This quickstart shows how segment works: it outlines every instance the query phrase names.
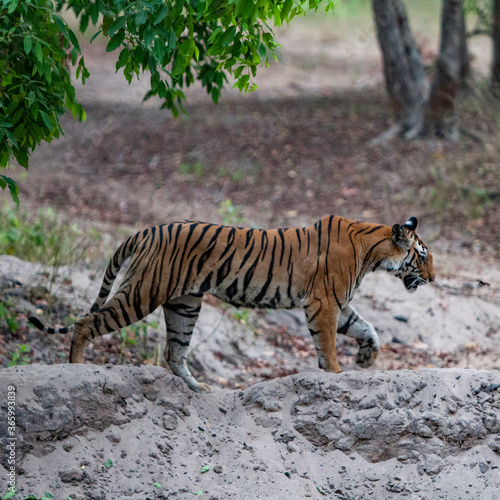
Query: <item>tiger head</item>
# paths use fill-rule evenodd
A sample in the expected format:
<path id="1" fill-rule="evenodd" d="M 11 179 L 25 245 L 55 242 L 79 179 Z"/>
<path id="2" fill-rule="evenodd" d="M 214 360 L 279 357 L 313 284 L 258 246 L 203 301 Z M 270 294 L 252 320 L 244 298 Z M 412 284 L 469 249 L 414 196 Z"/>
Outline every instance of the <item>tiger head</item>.
<path id="1" fill-rule="evenodd" d="M 426 246 L 415 232 L 418 222 L 415 217 L 411 217 L 404 225 L 396 224 L 392 226 L 392 237 L 394 253 L 394 258 L 388 259 L 385 267 L 388 271 L 393 272 L 396 277 L 400 278 L 409 292 L 414 292 L 419 286 L 434 281 L 435 277 L 433 266 L 433 259 L 432 255 Z"/>

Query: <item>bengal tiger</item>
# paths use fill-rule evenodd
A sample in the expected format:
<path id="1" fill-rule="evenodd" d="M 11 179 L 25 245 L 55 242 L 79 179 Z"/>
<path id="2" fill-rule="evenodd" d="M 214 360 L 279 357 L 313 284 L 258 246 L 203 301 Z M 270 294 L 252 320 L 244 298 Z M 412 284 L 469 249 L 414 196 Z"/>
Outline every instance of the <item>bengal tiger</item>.
<path id="1" fill-rule="evenodd" d="M 130 325 L 162 306 L 166 322 L 168 345 L 164 353 L 166 361 L 172 372 L 182 378 L 191 389 L 197 392 L 208 392 L 211 387 L 194 379 L 187 364 L 187 354 L 195 323 L 199 315 L 203 296 L 206 292 L 236 307 L 291 308 L 301 306 L 304 310 L 320 368 L 337 373 L 341 371 L 336 355 L 336 332 L 355 338 L 359 346 L 356 362 L 364 366 L 371 365 L 378 354 L 380 344 L 375 329 L 354 310 L 350 303 L 365 274 L 370 271 L 384 270 L 400 278 L 410 292 L 435 279 L 432 255 L 416 233 L 417 219 L 413 216 L 403 225 L 388 226 L 356 221 L 336 216 L 326 216 L 309 227 L 278 229 L 249 229 L 192 221 L 173 222 L 148 228 L 130 237 L 121 244 L 108 264 L 99 294 L 89 313 L 69 328 L 46 328 L 35 316 L 28 319 L 34 326 L 49 333 L 66 333 L 74 327 L 70 357 L 70 363 L 83 363 L 84 348 L 92 338 Z M 106 301 L 119 270 L 129 257 L 131 262 L 118 290 L 110 300 Z"/>

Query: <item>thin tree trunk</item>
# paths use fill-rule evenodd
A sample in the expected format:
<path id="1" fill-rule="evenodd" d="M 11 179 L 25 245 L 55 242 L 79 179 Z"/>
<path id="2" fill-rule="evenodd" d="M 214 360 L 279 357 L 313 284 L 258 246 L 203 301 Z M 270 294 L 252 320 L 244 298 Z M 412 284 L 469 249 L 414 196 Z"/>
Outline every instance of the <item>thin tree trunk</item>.
<path id="1" fill-rule="evenodd" d="M 424 132 L 428 135 L 435 135 L 446 138 L 455 139 L 458 134 L 455 117 L 455 103 L 460 84 L 461 60 L 461 41 L 460 30 L 463 12 L 463 0 L 443 0 L 442 20 L 440 49 L 436 65 L 436 72 L 427 108 Z"/>
<path id="2" fill-rule="evenodd" d="M 382 51 L 385 78 L 396 124 L 383 139 L 389 138 L 394 135 L 413 136 L 416 131 L 420 131 L 424 120 L 424 107 L 427 92 L 425 75 L 419 51 L 411 32 L 404 4 L 399 0 L 372 0 L 378 39 Z"/>
<path id="3" fill-rule="evenodd" d="M 460 80 L 460 84 L 463 89 L 468 89 L 470 82 L 472 73 L 470 61 L 470 56 L 468 48 L 467 39 L 467 33 L 465 19 L 465 9 L 462 8 L 461 18 L 460 23 L 460 51 L 461 57 Z"/>
<path id="4" fill-rule="evenodd" d="M 493 48 L 492 63 L 491 82 L 492 90 L 498 95 L 500 95 L 500 0 L 494 0 L 493 5 Z"/>

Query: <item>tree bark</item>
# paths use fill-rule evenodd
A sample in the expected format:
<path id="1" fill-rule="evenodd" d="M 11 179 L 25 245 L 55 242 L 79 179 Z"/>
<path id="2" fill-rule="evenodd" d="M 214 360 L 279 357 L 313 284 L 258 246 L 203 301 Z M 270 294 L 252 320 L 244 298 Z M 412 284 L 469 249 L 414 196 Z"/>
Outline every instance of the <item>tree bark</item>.
<path id="1" fill-rule="evenodd" d="M 399 135 L 412 135 L 415 130 L 420 130 L 424 121 L 424 104 L 426 100 L 427 88 L 424 69 L 421 61 L 420 52 L 412 35 L 404 5 L 400 0 L 373 0 L 372 4 L 374 13 L 378 39 L 382 52 L 385 78 L 394 116 L 398 125 L 392 130 Z"/>
<path id="2" fill-rule="evenodd" d="M 434 135 L 445 138 L 456 139 L 458 135 L 455 117 L 455 106 L 457 94 L 460 87 L 460 80 L 462 65 L 461 50 L 462 46 L 461 33 L 461 28 L 463 20 L 463 0 L 443 0 L 440 50 L 436 64 L 436 71 L 427 108 L 424 131 L 425 135 Z"/>
<path id="3" fill-rule="evenodd" d="M 498 95 L 500 95 L 500 0 L 494 0 L 493 5 L 493 31 L 492 35 L 493 39 L 493 48 L 492 63 L 491 82 L 492 90 Z"/>
<path id="4" fill-rule="evenodd" d="M 460 80 L 461 80 L 460 84 L 463 89 L 468 89 L 470 83 L 472 72 L 470 61 L 470 56 L 468 48 L 467 39 L 467 32 L 465 20 L 465 9 L 462 8 L 460 24 L 460 54 L 461 59 Z"/>
<path id="5" fill-rule="evenodd" d="M 421 135 L 432 135 L 453 139 L 457 138 L 457 130 L 455 120 L 455 102 L 460 85 L 469 70 L 463 6 L 463 0 L 443 0 L 440 49 L 436 65 L 436 71 L 430 93 L 419 50 L 412 35 L 404 5 L 400 0 L 372 0 L 378 39 L 383 58 L 385 80 L 392 107 L 396 125 L 373 141 L 375 143 L 382 142 L 397 135 L 411 139 Z"/>

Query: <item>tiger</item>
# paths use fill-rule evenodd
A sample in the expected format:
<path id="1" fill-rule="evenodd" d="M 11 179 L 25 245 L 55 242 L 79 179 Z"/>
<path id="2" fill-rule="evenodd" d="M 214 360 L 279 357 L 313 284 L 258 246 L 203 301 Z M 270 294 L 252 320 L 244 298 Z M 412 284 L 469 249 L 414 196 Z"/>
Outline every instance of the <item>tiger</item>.
<path id="1" fill-rule="evenodd" d="M 341 373 L 336 353 L 336 333 L 343 334 L 356 340 L 359 346 L 356 362 L 363 367 L 372 365 L 380 349 L 380 342 L 374 327 L 349 304 L 367 272 L 384 270 L 401 279 L 406 289 L 411 292 L 435 279 L 432 255 L 415 231 L 419 222 L 413 216 L 403 224 L 385 225 L 357 221 L 330 215 L 307 227 L 271 229 L 242 228 L 195 221 L 174 222 L 150 227 L 131 236 L 122 243 L 109 261 L 98 296 L 89 313 L 79 319 L 70 327 L 57 329 L 46 327 L 35 316 L 28 319 L 37 328 L 48 333 L 67 333 L 73 329 L 70 357 L 70 363 L 82 363 L 85 346 L 97 336 L 123 328 L 140 320 L 161 306 L 165 317 L 167 333 L 167 344 L 164 355 L 167 366 L 195 392 L 209 392 L 210 386 L 195 379 L 187 363 L 187 355 L 195 324 L 199 316 L 204 294 L 210 294 L 236 307 L 283 309 L 302 307 L 317 355 L 318 366 L 325 371 Z M 115 294 L 107 300 L 119 270 L 127 259 L 131 261 Z"/>

